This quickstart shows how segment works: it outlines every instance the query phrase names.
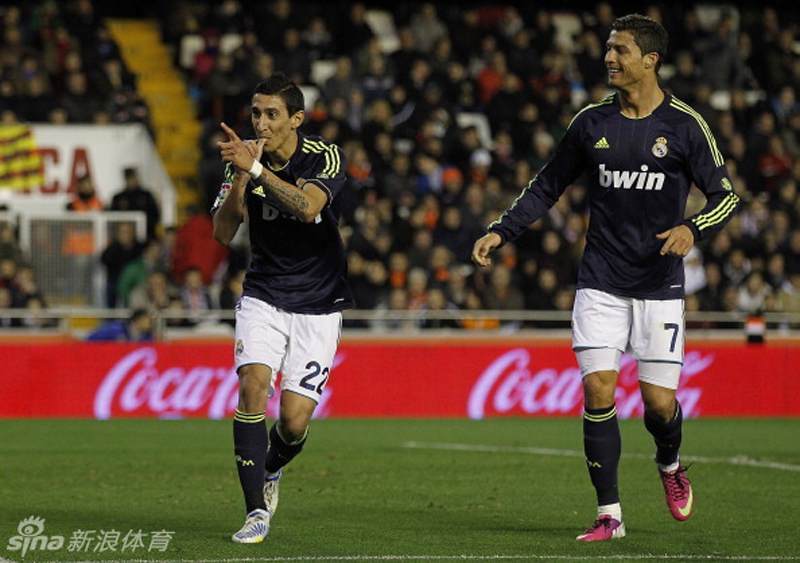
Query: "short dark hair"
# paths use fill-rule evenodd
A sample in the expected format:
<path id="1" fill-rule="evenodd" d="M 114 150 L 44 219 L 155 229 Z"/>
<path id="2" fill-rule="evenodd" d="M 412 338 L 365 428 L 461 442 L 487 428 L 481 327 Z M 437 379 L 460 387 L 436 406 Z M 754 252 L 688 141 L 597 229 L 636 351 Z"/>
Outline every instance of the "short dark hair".
<path id="1" fill-rule="evenodd" d="M 278 96 L 285 102 L 290 117 L 299 111 L 303 111 L 305 107 L 304 96 L 299 87 L 293 82 L 282 72 L 276 72 L 269 77 L 258 84 L 254 90 L 254 94 L 260 94 L 272 96 Z"/>
<path id="2" fill-rule="evenodd" d="M 145 317 L 150 315 L 150 313 L 147 309 L 141 308 L 137 308 L 132 310 L 129 316 L 129 322 L 133 323 L 139 320 L 140 318 Z"/>
<path id="3" fill-rule="evenodd" d="M 668 33 L 661 24 L 646 16 L 639 14 L 630 14 L 616 19 L 611 26 L 611 31 L 625 31 L 630 32 L 633 36 L 634 41 L 641 50 L 643 55 L 654 52 L 658 54 L 659 58 L 656 64 L 656 71 L 657 73 L 666 55 L 668 43 Z"/>

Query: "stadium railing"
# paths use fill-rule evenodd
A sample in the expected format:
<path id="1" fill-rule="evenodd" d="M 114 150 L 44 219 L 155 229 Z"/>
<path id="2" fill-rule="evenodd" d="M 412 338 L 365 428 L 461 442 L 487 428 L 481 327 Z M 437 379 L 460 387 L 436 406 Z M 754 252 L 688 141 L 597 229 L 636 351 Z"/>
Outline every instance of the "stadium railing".
<path id="1" fill-rule="evenodd" d="M 435 334 L 462 335 L 470 337 L 514 335 L 533 338 L 565 338 L 570 336 L 570 311 L 499 311 L 493 310 L 407 311 L 349 310 L 344 312 L 344 331 L 346 335 L 392 337 L 404 337 Z M 55 337 L 81 340 L 95 328 L 108 320 L 127 319 L 130 315 L 129 309 L 104 309 L 88 307 L 53 307 L 34 311 L 23 309 L 0 309 L 0 319 L 14 321 L 15 327 L 0 326 L 0 337 Z M 772 312 L 757 318 L 742 312 L 688 312 L 686 316 L 688 339 L 736 339 L 763 323 L 768 338 L 800 339 L 800 313 Z M 233 336 L 234 311 L 230 310 L 211 310 L 200 312 L 173 310 L 153 312 L 155 338 L 164 341 L 200 338 L 225 338 Z M 450 322 L 454 328 L 437 328 L 436 320 Z M 471 327 L 489 326 L 493 328 L 464 328 L 465 320 Z M 426 322 L 434 328 L 425 328 Z"/>

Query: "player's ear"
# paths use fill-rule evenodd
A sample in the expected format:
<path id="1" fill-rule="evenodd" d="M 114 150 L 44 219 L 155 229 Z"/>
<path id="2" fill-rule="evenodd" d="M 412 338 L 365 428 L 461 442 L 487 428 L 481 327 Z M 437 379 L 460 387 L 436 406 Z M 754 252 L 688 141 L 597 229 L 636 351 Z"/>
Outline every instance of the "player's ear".
<path id="1" fill-rule="evenodd" d="M 647 69 L 654 68 L 657 64 L 660 58 L 659 54 L 655 52 L 652 52 L 645 55 L 645 68 Z"/>
<path id="2" fill-rule="evenodd" d="M 299 110 L 291 116 L 291 123 L 292 129 L 296 129 L 300 127 L 303 123 L 305 114 L 303 110 Z"/>

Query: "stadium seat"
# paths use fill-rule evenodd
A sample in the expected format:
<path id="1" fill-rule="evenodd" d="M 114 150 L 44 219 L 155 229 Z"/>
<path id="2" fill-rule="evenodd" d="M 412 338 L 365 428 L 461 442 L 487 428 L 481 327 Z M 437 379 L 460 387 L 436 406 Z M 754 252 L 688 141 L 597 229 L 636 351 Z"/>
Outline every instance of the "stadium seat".
<path id="1" fill-rule="evenodd" d="M 365 16 L 365 20 L 375 35 L 379 38 L 382 53 L 391 53 L 397 51 L 401 45 L 396 30 L 393 17 L 390 11 L 371 9 L 366 11 Z"/>
<path id="2" fill-rule="evenodd" d="M 235 33 L 226 33 L 221 36 L 220 41 L 220 52 L 226 54 L 232 54 L 243 42 L 243 38 L 241 34 Z"/>
<path id="3" fill-rule="evenodd" d="M 305 100 L 306 111 L 310 111 L 314 106 L 317 100 L 321 94 L 319 88 L 314 85 L 301 85 L 299 87 L 302 92 L 304 96 Z"/>
<path id="4" fill-rule="evenodd" d="M 580 34 L 582 27 L 581 21 L 577 14 L 573 12 L 555 12 L 553 15 L 553 24 L 556 29 L 556 34 L 555 43 L 559 46 L 571 50 L 575 47 L 573 38 Z"/>
<path id="5" fill-rule="evenodd" d="M 194 68 L 195 60 L 196 55 L 204 49 L 205 44 L 202 38 L 199 34 L 187 34 L 181 38 L 179 50 L 179 63 L 181 67 L 186 70 L 190 70 Z"/>
<path id="6" fill-rule="evenodd" d="M 493 142 L 491 128 L 485 115 L 480 113 L 473 113 L 463 112 L 456 115 L 456 121 L 459 127 L 464 128 L 471 126 L 475 126 L 479 137 L 484 148 L 489 149 L 493 149 Z"/>
<path id="7" fill-rule="evenodd" d="M 324 86 L 325 82 L 335 73 L 336 65 L 334 61 L 322 60 L 319 60 L 312 62 L 310 78 L 313 83 L 319 86 Z"/>

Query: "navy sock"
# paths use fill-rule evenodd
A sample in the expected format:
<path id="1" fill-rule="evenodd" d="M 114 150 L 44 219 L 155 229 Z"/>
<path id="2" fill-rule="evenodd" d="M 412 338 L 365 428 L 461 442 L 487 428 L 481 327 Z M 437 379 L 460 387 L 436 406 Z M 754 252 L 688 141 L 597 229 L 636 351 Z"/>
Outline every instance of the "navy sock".
<path id="1" fill-rule="evenodd" d="M 617 484 L 618 468 L 621 451 L 621 441 L 616 406 L 600 409 L 585 409 L 583 425 L 584 437 L 584 450 L 591 481 L 596 491 L 599 506 L 618 503 L 619 497 Z"/>
<path id="2" fill-rule="evenodd" d="M 676 408 L 674 416 L 670 422 L 665 423 L 659 419 L 651 418 L 645 411 L 644 422 L 646 428 L 652 435 L 657 448 L 656 455 L 656 462 L 662 465 L 669 465 L 675 463 L 678 459 L 679 451 L 682 440 L 682 410 L 679 403 L 676 400 Z"/>
<path id="3" fill-rule="evenodd" d="M 268 442 L 264 413 L 243 413 L 236 409 L 233 425 L 235 456 L 240 483 L 244 495 L 247 513 L 258 508 L 266 509 L 263 494 L 265 475 L 264 468 Z"/>
<path id="4" fill-rule="evenodd" d="M 266 454 L 265 465 L 266 471 L 270 473 L 275 473 L 300 453 L 307 440 L 307 434 L 298 442 L 291 444 L 287 443 L 280 434 L 277 428 L 278 421 L 272 427 L 269 434 L 270 446 Z"/>

